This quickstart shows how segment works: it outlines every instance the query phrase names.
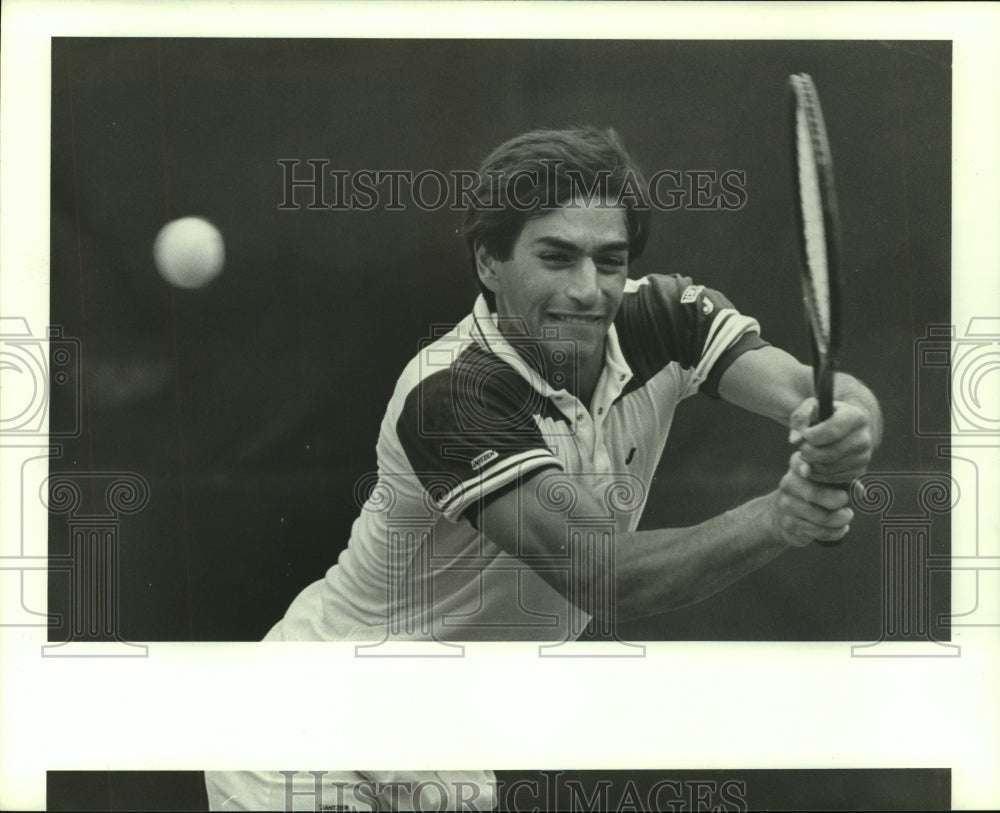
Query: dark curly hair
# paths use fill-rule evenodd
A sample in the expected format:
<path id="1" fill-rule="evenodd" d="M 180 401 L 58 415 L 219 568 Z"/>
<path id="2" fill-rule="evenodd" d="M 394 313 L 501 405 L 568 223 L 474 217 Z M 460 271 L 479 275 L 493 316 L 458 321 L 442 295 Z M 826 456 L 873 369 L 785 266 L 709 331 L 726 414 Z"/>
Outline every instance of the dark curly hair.
<path id="1" fill-rule="evenodd" d="M 472 270 L 490 307 L 495 309 L 495 296 L 482 284 L 477 271 L 476 250 L 480 245 L 491 255 L 502 261 L 509 259 L 516 240 L 526 222 L 563 205 L 575 194 L 596 192 L 599 198 L 610 203 L 620 203 L 625 210 L 630 262 L 640 256 L 647 242 L 651 217 L 645 177 L 613 129 L 601 130 L 590 126 L 562 130 L 535 130 L 517 136 L 505 142 L 490 153 L 479 168 L 477 186 L 466 214 L 462 231 L 471 255 Z"/>

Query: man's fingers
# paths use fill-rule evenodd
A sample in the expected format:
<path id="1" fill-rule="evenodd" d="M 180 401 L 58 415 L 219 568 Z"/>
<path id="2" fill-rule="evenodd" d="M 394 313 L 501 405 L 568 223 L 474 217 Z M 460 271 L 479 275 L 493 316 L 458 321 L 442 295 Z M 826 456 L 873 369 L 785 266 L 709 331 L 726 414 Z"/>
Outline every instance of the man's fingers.
<path id="1" fill-rule="evenodd" d="M 849 483 L 867 471 L 869 459 L 868 455 L 858 455 L 830 464 L 807 464 L 810 479 L 820 483 L 838 485 Z"/>
<path id="2" fill-rule="evenodd" d="M 789 469 L 779 485 L 779 497 L 775 515 L 781 536 L 790 544 L 805 546 L 813 541 L 837 541 L 844 536 L 853 517 L 850 507 L 850 495 L 844 484 L 853 482 L 867 470 L 873 450 L 871 416 L 862 408 L 850 403 L 835 401 L 833 415 L 820 423 L 812 424 L 817 406 L 815 397 L 803 401 L 789 417 L 789 441 L 798 447 L 789 459 Z"/>
<path id="3" fill-rule="evenodd" d="M 789 470 L 782 479 L 780 487 L 782 492 L 808 503 L 812 503 L 828 510 L 834 510 L 846 506 L 849 502 L 849 495 L 842 490 L 831 485 L 825 485 L 816 481 L 811 467 L 803 460 L 800 452 L 796 451 L 789 459 Z"/>
<path id="4" fill-rule="evenodd" d="M 796 445 L 802 440 L 803 432 L 810 426 L 818 409 L 818 403 L 815 397 L 810 397 L 803 401 L 791 414 L 789 418 L 789 427 L 790 429 L 789 440 L 790 444 Z"/>
<path id="5" fill-rule="evenodd" d="M 871 448 L 863 445 L 843 443 L 836 448 L 826 447 L 819 449 L 803 443 L 797 451 L 800 457 L 799 472 L 808 471 L 807 477 L 824 483 L 848 483 L 867 471 L 871 458 Z"/>
<path id="6" fill-rule="evenodd" d="M 839 529 L 851 523 L 854 517 L 854 511 L 848 506 L 830 510 L 814 504 L 783 493 L 778 499 L 784 514 L 797 520 L 806 523 L 818 529 Z"/>
<path id="7" fill-rule="evenodd" d="M 849 497 L 842 489 L 821 484 L 803 477 L 797 472 L 797 466 L 803 462 L 797 452 L 790 459 L 790 467 L 780 482 L 773 504 L 774 508 L 773 518 L 777 534 L 788 544 L 796 546 L 806 546 L 814 540 L 835 541 L 843 537 L 854 518 L 854 511 L 848 506 Z"/>
<path id="8" fill-rule="evenodd" d="M 870 420 L 868 415 L 861 409 L 855 405 L 842 402 L 835 402 L 835 408 L 833 414 L 825 421 L 803 428 L 801 432 L 802 439 L 814 446 L 820 447 L 835 443 L 856 431 L 867 428 Z"/>
<path id="9" fill-rule="evenodd" d="M 837 424 L 832 417 L 824 426 L 824 432 L 815 432 L 816 426 L 804 431 L 797 449 L 805 465 L 799 468 L 799 474 L 826 483 L 836 483 L 849 482 L 866 471 L 873 452 L 871 430 L 863 418 L 858 426 L 850 415 L 864 415 L 858 409 L 842 411 L 843 418 Z M 842 429 L 847 434 L 837 435 Z"/>
<path id="10" fill-rule="evenodd" d="M 821 528 L 817 529 L 813 536 L 813 540 L 827 542 L 837 541 L 843 538 L 850 530 L 849 524 L 835 529 Z"/>
<path id="11" fill-rule="evenodd" d="M 871 437 L 867 427 L 863 427 L 829 444 L 820 446 L 803 440 L 798 449 L 809 463 L 827 463 L 847 456 L 867 453 L 871 454 Z"/>
<path id="12" fill-rule="evenodd" d="M 816 540 L 825 541 L 835 541 L 843 538 L 849 532 L 849 525 L 832 528 L 817 525 L 793 516 L 783 516 L 780 522 L 782 538 L 789 544 L 799 547 L 807 546 Z"/>

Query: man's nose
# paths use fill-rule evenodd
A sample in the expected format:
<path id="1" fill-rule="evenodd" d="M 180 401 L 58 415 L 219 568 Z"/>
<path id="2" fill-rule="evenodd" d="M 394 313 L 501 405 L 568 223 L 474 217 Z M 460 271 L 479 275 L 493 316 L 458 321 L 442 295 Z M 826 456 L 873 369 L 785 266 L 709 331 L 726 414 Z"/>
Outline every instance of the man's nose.
<path id="1" fill-rule="evenodd" d="M 575 273 L 568 293 L 575 301 L 587 307 L 591 306 L 597 302 L 600 292 L 598 281 L 598 270 L 593 260 L 589 257 L 584 257 Z"/>

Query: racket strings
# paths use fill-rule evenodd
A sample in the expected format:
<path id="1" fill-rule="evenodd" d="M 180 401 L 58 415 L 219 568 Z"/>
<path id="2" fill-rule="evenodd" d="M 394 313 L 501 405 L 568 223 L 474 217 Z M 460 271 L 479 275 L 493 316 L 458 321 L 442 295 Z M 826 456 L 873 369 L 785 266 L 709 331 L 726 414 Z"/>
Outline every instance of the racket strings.
<path id="1" fill-rule="evenodd" d="M 831 330 L 829 271 L 827 263 L 827 240 L 821 184 L 818 166 L 820 161 L 829 160 L 829 154 L 823 142 L 822 123 L 817 120 L 817 111 L 808 87 L 800 83 L 803 95 L 796 111 L 796 154 L 803 235 L 806 257 L 804 281 L 805 303 L 819 351 L 824 354 L 830 344 Z"/>

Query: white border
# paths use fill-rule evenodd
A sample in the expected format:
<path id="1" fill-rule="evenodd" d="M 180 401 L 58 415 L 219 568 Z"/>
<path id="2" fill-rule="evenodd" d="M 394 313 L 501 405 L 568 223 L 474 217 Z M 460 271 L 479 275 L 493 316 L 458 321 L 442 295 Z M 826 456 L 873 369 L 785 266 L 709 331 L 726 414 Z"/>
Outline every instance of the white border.
<path id="1" fill-rule="evenodd" d="M 936 660 L 851 660 L 844 644 L 665 644 L 649 646 L 645 660 L 537 659 L 534 646 L 469 646 L 464 660 L 355 660 L 350 646 L 166 645 L 151 647 L 149 659 L 40 659 L 43 631 L 0 629 L 3 672 L 0 687 L 0 807 L 42 809 L 45 769 L 168 769 L 369 766 L 428 767 L 758 768 L 769 767 L 951 767 L 955 808 L 999 807 L 1000 672 L 996 629 L 955 631 L 962 657 Z M 817 38 L 953 39 L 954 43 L 954 250 L 953 323 L 962 327 L 973 316 L 999 313 L 998 79 L 1000 75 L 1000 10 L 988 4 L 741 4 L 397 3 L 11 2 L 3 3 L 0 188 L 0 297 L 5 315 L 26 315 L 32 325 L 47 325 L 50 36 L 388 36 L 810 39 Z M 997 534 L 996 505 L 984 505 L 979 518 L 984 534 Z M 5 502 L 1 528 L 11 529 L 13 507 Z M 378 698 L 378 717 L 357 697 Z M 955 516 L 956 535 L 975 518 Z M 9 483 L 11 456 L 4 455 L 2 476 Z M 327 735 L 312 736 L 319 719 Z"/>

